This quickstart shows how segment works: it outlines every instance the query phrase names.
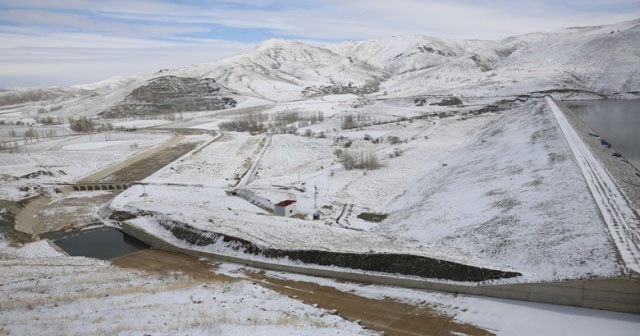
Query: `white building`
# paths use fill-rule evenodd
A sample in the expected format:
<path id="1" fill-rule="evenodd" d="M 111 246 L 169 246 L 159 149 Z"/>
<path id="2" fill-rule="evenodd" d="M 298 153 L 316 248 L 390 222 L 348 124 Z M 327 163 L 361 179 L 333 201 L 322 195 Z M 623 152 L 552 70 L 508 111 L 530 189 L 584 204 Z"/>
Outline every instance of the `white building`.
<path id="1" fill-rule="evenodd" d="M 274 214 L 278 216 L 290 217 L 296 213 L 296 201 L 294 200 L 286 200 L 275 204 L 274 209 Z"/>

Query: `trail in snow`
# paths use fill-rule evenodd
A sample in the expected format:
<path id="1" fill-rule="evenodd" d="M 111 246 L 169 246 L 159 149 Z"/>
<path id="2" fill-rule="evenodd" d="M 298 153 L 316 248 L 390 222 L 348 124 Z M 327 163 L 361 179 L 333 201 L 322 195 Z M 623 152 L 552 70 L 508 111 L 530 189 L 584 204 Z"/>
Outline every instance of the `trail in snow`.
<path id="1" fill-rule="evenodd" d="M 620 254 L 628 270 L 634 273 L 640 273 L 640 228 L 638 224 L 638 220 L 629 206 L 627 199 L 607 171 L 572 127 L 551 97 L 547 97 L 546 99 L 579 165 L 585 179 Z"/>
<path id="2" fill-rule="evenodd" d="M 249 169 L 243 180 L 237 185 L 242 186 L 246 186 L 252 182 L 255 179 L 257 171 L 260 165 L 262 159 L 265 153 L 271 144 L 272 136 L 268 135 L 265 139 L 265 144 L 255 161 L 251 168 Z"/>

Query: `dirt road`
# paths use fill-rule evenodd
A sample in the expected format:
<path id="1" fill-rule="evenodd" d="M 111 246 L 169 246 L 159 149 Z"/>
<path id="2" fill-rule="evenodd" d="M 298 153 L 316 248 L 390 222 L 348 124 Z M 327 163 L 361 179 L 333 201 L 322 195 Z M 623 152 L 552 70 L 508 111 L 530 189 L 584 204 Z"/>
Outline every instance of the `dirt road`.
<path id="1" fill-rule="evenodd" d="M 214 273 L 218 265 L 191 256 L 154 249 L 147 249 L 128 255 L 116 258 L 111 260 L 112 263 L 120 267 L 137 269 L 155 273 L 180 272 L 187 274 L 197 280 L 207 282 L 225 281 L 229 282 L 238 281 L 234 278 Z"/>
<path id="2" fill-rule="evenodd" d="M 95 182 L 119 171 L 135 163 L 148 159 L 166 149 L 179 143 L 184 139 L 184 135 L 178 135 L 149 150 L 113 165 L 80 179 L 79 182 Z M 133 181 L 136 179 L 130 179 L 127 181 Z"/>
<path id="3" fill-rule="evenodd" d="M 329 310 L 335 310 L 337 314 L 348 320 L 357 321 L 371 330 L 381 331 L 388 335 L 408 336 L 413 335 L 450 335 L 454 334 L 475 335 L 493 335 L 489 332 L 472 325 L 455 322 L 452 317 L 435 310 L 427 305 L 416 306 L 389 299 L 378 300 L 363 297 L 353 293 L 342 291 L 332 287 L 319 285 L 314 283 L 286 280 L 269 276 L 263 271 L 244 269 L 235 278 L 215 273 L 218 265 L 213 261 L 208 261 L 190 256 L 152 249 L 143 251 L 113 260 L 112 263 L 119 266 L 163 273 L 174 271 L 185 273 L 200 281 L 207 282 L 248 280 L 306 303 L 316 305 L 321 308 Z"/>
<path id="4" fill-rule="evenodd" d="M 15 220 L 16 224 L 16 229 L 19 231 L 30 234 L 36 233 L 33 228 L 37 225 L 37 220 L 33 217 L 38 212 L 47 204 L 51 201 L 48 197 L 42 196 L 38 196 L 30 201 L 25 206 L 17 215 Z"/>

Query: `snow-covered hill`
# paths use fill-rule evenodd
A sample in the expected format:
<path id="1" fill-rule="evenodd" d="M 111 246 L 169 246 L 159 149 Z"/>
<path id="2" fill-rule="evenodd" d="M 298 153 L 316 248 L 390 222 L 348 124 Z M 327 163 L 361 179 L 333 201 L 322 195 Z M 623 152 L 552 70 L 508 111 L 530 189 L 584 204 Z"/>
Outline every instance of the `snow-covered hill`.
<path id="1" fill-rule="evenodd" d="M 56 111 L 63 115 L 95 115 L 119 105 L 134 112 L 141 105 L 135 92 L 155 95 L 161 102 L 166 92 L 184 90 L 186 95 L 203 103 L 176 104 L 164 109 L 170 111 L 206 110 L 228 107 L 229 104 L 211 104 L 211 90 L 202 90 L 202 85 L 184 89 L 184 83 L 199 82 L 218 89 L 215 100 L 240 102 L 257 98 L 273 102 L 292 101 L 321 95 L 346 93 L 384 95 L 398 97 L 451 94 L 466 97 L 508 96 L 552 91 L 589 97 L 612 96 L 637 97 L 640 93 L 640 19 L 607 26 L 568 28 L 559 31 L 527 34 L 496 41 L 462 40 L 456 41 L 423 36 L 399 36 L 360 42 L 349 42 L 320 46 L 278 39 L 267 40 L 248 52 L 211 63 L 195 65 L 177 69 L 165 69 L 151 75 L 113 78 L 100 83 L 64 88 L 28 88 L 0 92 L 1 115 L 36 115 L 43 112 Z M 157 86 L 160 77 L 164 86 Z"/>
<path id="2" fill-rule="evenodd" d="M 304 88 L 309 87 L 334 86 L 338 87 L 363 86 L 366 82 L 383 80 L 387 75 L 383 70 L 360 61 L 336 53 L 328 49 L 297 42 L 275 39 L 265 41 L 249 52 L 213 63 L 200 65 L 196 65 L 180 69 L 168 71 L 167 73 L 189 77 L 212 78 L 223 85 L 244 95 L 257 97 L 275 101 L 288 101 L 302 98 Z"/>
<path id="3" fill-rule="evenodd" d="M 418 70 L 426 69 L 441 65 L 468 54 L 480 48 L 493 44 L 491 41 L 469 40 L 455 41 L 423 36 L 395 36 L 393 37 L 359 42 L 351 41 L 324 46 L 328 49 L 345 56 L 368 63 L 378 68 L 383 69 L 391 74 L 396 75 Z"/>
<path id="4" fill-rule="evenodd" d="M 594 96 L 615 96 L 624 95 L 637 96 L 640 90 L 640 19 L 609 26 L 573 28 L 547 33 L 535 33 L 512 37 L 493 43 L 433 68 L 419 70 L 395 76 L 382 86 L 387 90 L 402 95 L 437 93 L 460 94 L 470 96 L 513 95 L 552 90 L 579 93 L 590 93 Z"/>

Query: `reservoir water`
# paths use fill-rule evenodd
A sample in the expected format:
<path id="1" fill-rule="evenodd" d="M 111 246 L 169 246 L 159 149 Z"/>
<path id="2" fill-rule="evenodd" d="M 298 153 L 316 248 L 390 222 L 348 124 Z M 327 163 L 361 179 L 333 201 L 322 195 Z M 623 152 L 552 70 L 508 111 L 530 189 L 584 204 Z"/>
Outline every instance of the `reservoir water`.
<path id="1" fill-rule="evenodd" d="M 105 227 L 96 229 L 86 230 L 74 235 L 56 239 L 54 234 L 47 235 L 42 236 L 46 238 L 53 239 L 55 244 L 61 248 L 71 256 L 82 256 L 95 258 L 105 260 L 111 259 L 149 248 L 149 246 L 125 234 L 117 229 L 109 227 Z"/>
<path id="2" fill-rule="evenodd" d="M 596 100 L 592 101 L 569 101 L 564 103 L 570 108 L 603 139 L 612 144 L 614 148 L 636 168 L 640 170 L 640 100 Z"/>

